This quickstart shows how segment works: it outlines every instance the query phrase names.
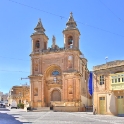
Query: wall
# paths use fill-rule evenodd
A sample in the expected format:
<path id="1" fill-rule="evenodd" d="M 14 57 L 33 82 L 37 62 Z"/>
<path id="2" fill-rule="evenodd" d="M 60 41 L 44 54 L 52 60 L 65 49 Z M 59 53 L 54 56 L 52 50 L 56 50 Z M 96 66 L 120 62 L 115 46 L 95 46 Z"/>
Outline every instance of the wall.
<path id="1" fill-rule="evenodd" d="M 53 111 L 58 112 L 77 112 L 81 110 L 79 107 L 66 106 L 64 107 L 55 107 L 54 106 Z"/>

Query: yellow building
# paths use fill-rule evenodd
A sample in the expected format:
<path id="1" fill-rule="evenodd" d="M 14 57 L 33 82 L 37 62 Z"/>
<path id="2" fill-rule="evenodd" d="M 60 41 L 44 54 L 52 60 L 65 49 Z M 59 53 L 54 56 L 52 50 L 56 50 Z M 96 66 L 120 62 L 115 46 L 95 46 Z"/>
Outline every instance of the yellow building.
<path id="1" fill-rule="evenodd" d="M 93 70 L 94 72 L 94 80 L 93 78 L 94 84 L 94 109 L 96 109 L 97 113 L 100 114 L 105 114 L 120 115 L 124 114 L 124 60 L 116 60 L 118 61 L 107 62 L 107 63 L 102 65 L 94 66 Z"/>
<path id="2" fill-rule="evenodd" d="M 45 33 L 45 30 L 40 20 L 35 28 L 35 32 L 31 35 L 32 41 L 32 51 L 30 55 L 31 57 L 31 75 L 29 76 L 30 80 L 31 88 L 31 108 L 49 107 L 53 105 L 57 112 L 58 111 L 81 111 L 84 106 L 85 105 L 83 104 L 88 105 L 88 95 L 87 88 L 88 76 L 89 72 L 87 68 L 87 60 L 83 55 L 79 48 L 80 36 L 80 32 L 75 21 L 74 20 L 72 13 L 70 13 L 70 16 L 68 22 L 66 23 L 66 27 L 63 31 L 63 46 L 61 49 L 56 43 L 55 35 L 54 37 L 53 35 L 51 48 L 48 48 L 48 38 Z"/>
<path id="3" fill-rule="evenodd" d="M 14 86 L 10 89 L 8 97 L 8 104 L 11 104 L 13 102 L 11 101 L 15 101 L 18 103 L 16 104 L 23 103 L 24 103 L 24 101 L 30 102 L 30 86 L 28 85 L 23 85 L 21 86 Z"/>

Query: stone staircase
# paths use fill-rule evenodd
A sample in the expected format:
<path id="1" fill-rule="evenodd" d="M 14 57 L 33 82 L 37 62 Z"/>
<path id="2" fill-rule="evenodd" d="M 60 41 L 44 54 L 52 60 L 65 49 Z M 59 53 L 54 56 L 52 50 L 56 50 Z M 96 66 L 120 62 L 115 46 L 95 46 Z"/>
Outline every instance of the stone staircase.
<path id="1" fill-rule="evenodd" d="M 37 112 L 44 112 L 53 111 L 49 109 L 51 108 L 50 107 L 40 107 L 32 109 L 32 111 Z"/>

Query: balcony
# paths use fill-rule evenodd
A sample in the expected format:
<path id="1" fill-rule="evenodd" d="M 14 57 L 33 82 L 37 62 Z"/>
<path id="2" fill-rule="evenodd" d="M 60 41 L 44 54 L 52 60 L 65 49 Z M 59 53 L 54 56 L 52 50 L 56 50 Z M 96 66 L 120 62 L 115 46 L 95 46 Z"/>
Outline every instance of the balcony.
<path id="1" fill-rule="evenodd" d="M 111 90 L 124 90 L 124 82 L 120 82 L 118 83 L 111 83 Z"/>

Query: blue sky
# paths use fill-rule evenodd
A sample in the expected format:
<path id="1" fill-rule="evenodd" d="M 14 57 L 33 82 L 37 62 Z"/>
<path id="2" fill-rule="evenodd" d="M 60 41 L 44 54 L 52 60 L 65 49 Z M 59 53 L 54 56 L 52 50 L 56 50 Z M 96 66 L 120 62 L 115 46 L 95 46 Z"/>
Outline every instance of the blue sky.
<path id="1" fill-rule="evenodd" d="M 60 48 L 64 46 L 63 36 L 62 32 L 66 25 L 70 13 L 72 10 L 74 18 L 77 23 L 77 26 L 81 33 L 80 40 L 80 49 L 87 59 L 88 61 L 88 67 L 91 71 L 93 66 L 105 63 L 105 57 L 108 56 L 108 61 L 119 60 L 124 60 L 124 51 L 123 53 L 124 45 L 124 0 L 31 0 L 1 0 L 0 3 L 0 91 L 3 91 L 4 93 L 8 92 L 10 88 L 14 85 L 18 85 L 23 84 L 27 82 L 29 85 L 29 80 L 20 80 L 21 77 L 27 77 L 30 73 L 30 59 L 29 55 L 31 52 L 31 40 L 30 36 L 34 31 L 34 29 L 40 17 L 43 25 L 46 30 L 46 34 L 49 38 L 48 45 L 50 47 L 52 43 L 52 36 L 55 35 L 57 44 Z M 64 18 L 60 18 L 61 15 Z"/>

